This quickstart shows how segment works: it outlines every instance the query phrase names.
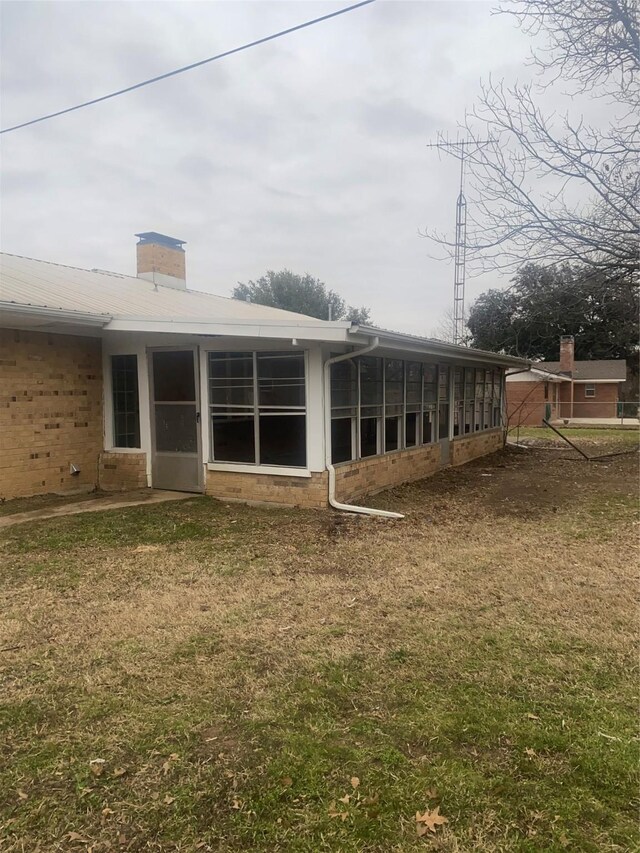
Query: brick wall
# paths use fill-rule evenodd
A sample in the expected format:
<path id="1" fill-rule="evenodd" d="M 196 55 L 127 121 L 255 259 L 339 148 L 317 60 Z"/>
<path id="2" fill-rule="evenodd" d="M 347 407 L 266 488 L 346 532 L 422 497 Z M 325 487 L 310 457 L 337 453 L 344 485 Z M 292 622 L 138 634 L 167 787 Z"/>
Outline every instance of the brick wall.
<path id="1" fill-rule="evenodd" d="M 336 496 L 339 501 L 347 502 L 367 494 L 372 494 L 397 485 L 426 477 L 434 473 L 440 465 L 441 448 L 437 443 L 395 452 L 387 455 L 370 457 L 354 462 L 342 465 L 336 468 Z"/>
<path id="2" fill-rule="evenodd" d="M 615 418 L 617 411 L 618 389 L 618 383 L 595 383 L 595 397 L 585 397 L 585 384 L 574 383 L 574 395 L 573 418 Z"/>
<path id="3" fill-rule="evenodd" d="M 0 496 L 7 499 L 44 493 L 89 490 L 97 485 L 99 455 L 102 448 L 102 375 L 101 340 L 93 338 L 0 329 Z M 71 476 L 70 463 L 81 469 L 79 475 Z"/>
<path id="4" fill-rule="evenodd" d="M 545 416 L 546 405 L 551 404 L 551 419 L 555 419 L 557 415 L 556 407 L 554 401 L 556 385 L 548 382 L 548 399 L 545 399 L 545 382 L 506 382 L 506 395 L 507 415 L 509 427 L 515 427 L 519 425 L 542 426 L 542 420 Z M 562 383 L 569 388 L 568 383 Z"/>
<path id="5" fill-rule="evenodd" d="M 183 280 L 186 278 L 185 251 L 152 243 L 138 243 L 137 248 L 137 274 L 156 272 Z"/>
<path id="6" fill-rule="evenodd" d="M 146 453 L 122 453 L 115 451 L 105 451 L 100 454 L 99 471 L 99 487 L 106 491 L 119 491 L 147 488 Z"/>
<path id="7" fill-rule="evenodd" d="M 338 501 L 347 502 L 408 482 L 428 477 L 440 468 L 441 449 L 439 444 L 431 444 L 340 465 L 336 467 L 336 497 Z M 325 508 L 328 504 L 328 472 L 312 474 L 311 479 L 276 475 L 231 472 L 211 470 L 207 472 L 206 493 L 222 500 L 265 503 L 312 508 Z M 497 428 L 466 437 L 454 439 L 450 446 L 451 465 L 458 465 L 477 457 L 494 452 L 503 446 L 503 429 Z"/>
<path id="8" fill-rule="evenodd" d="M 243 473 L 209 470 L 207 474 L 205 490 L 207 494 L 222 500 L 249 502 L 266 502 L 278 505 L 297 506 L 311 508 L 322 508 L 327 506 L 328 472 L 314 473 L 310 478 L 263 474 Z"/>
<path id="9" fill-rule="evenodd" d="M 451 465 L 458 465 L 463 464 L 475 458 L 495 452 L 503 447 L 504 441 L 504 433 L 501 426 L 493 429 L 462 437 L 455 438 L 451 443 L 450 452 Z"/>

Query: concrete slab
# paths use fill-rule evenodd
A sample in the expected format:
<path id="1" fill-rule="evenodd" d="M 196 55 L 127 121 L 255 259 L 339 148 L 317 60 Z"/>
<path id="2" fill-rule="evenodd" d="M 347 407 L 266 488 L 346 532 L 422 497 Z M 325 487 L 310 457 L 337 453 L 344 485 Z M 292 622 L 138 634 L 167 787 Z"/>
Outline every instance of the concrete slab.
<path id="1" fill-rule="evenodd" d="M 146 489 L 129 492 L 122 492 L 91 500 L 78 501 L 66 503 L 58 506 L 33 510 L 0 517 L 0 529 L 34 520 L 43 520 L 89 512 L 96 512 L 146 504 L 151 505 L 169 501 L 185 500 L 200 496 L 199 494 L 164 490 Z"/>
<path id="2" fill-rule="evenodd" d="M 557 419 L 551 422 L 557 427 L 580 428 L 595 428 L 610 429 L 614 428 L 623 429 L 640 429 L 640 421 L 635 418 L 572 418 L 568 419 Z"/>

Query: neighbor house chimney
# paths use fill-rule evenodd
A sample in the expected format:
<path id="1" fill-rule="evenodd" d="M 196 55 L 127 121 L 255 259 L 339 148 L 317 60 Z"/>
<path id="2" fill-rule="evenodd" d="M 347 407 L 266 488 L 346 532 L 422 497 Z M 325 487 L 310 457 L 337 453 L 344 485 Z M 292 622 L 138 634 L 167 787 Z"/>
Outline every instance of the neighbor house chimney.
<path id="1" fill-rule="evenodd" d="M 570 335 L 566 335 L 560 337 L 560 372 L 565 373 L 572 374 L 575 366 L 574 359 L 574 337 Z"/>
<path id="2" fill-rule="evenodd" d="M 186 289 L 185 251 L 182 247 L 186 242 L 155 232 L 145 232 L 134 235 L 140 239 L 137 245 L 137 277 L 151 281 L 155 284 L 178 289 Z"/>

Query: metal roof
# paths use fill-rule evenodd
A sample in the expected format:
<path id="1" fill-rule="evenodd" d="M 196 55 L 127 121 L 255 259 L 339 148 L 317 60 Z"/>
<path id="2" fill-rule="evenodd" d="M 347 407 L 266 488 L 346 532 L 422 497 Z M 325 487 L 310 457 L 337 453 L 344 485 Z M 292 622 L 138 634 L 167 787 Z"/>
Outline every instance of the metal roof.
<path id="1" fill-rule="evenodd" d="M 0 300 L 7 303 L 109 316 L 118 319 L 130 318 L 198 320 L 204 322 L 279 322 L 284 324 L 316 326 L 323 321 L 308 316 L 213 294 L 158 285 L 145 279 L 97 270 L 87 270 L 0 252 Z"/>
<path id="2" fill-rule="evenodd" d="M 43 315 L 51 324 L 56 322 L 56 314 L 67 323 L 101 326 L 107 331 L 139 331 L 180 333 L 196 335 L 227 335 L 280 338 L 293 337 L 311 340 L 352 344 L 366 343 L 373 337 L 379 337 L 381 347 L 420 353 L 444 359 L 477 363 L 481 361 L 507 367 L 528 367 L 531 362 L 519 358 L 477 350 L 436 340 L 343 321 L 326 321 L 305 315 L 203 292 L 157 285 L 149 280 L 100 270 L 87 270 L 0 252 L 0 308 L 8 315 Z"/>
<path id="3" fill-rule="evenodd" d="M 613 382 L 621 382 L 626 380 L 627 372 L 626 360 L 622 359 L 611 359 L 607 360 L 587 360 L 575 361 L 572 376 L 574 380 L 584 381 L 593 380 L 609 380 Z M 535 363 L 534 367 L 540 367 L 554 373 L 560 373 L 560 361 L 546 361 Z"/>

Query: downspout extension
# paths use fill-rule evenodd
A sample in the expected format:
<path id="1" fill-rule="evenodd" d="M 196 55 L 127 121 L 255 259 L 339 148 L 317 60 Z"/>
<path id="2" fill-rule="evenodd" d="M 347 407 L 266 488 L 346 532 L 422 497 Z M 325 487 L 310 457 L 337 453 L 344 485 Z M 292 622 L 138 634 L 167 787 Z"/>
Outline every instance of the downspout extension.
<path id="1" fill-rule="evenodd" d="M 324 403 L 325 425 L 325 462 L 328 473 L 328 498 L 330 506 L 338 510 L 381 517 L 401 519 L 405 518 L 403 514 L 372 508 L 352 505 L 339 502 L 335 496 L 335 487 L 336 483 L 335 470 L 331 460 L 331 400 L 330 371 L 331 365 L 346 360 L 369 353 L 379 346 L 379 337 L 374 337 L 369 345 L 359 350 L 330 358 L 324 362 Z"/>

